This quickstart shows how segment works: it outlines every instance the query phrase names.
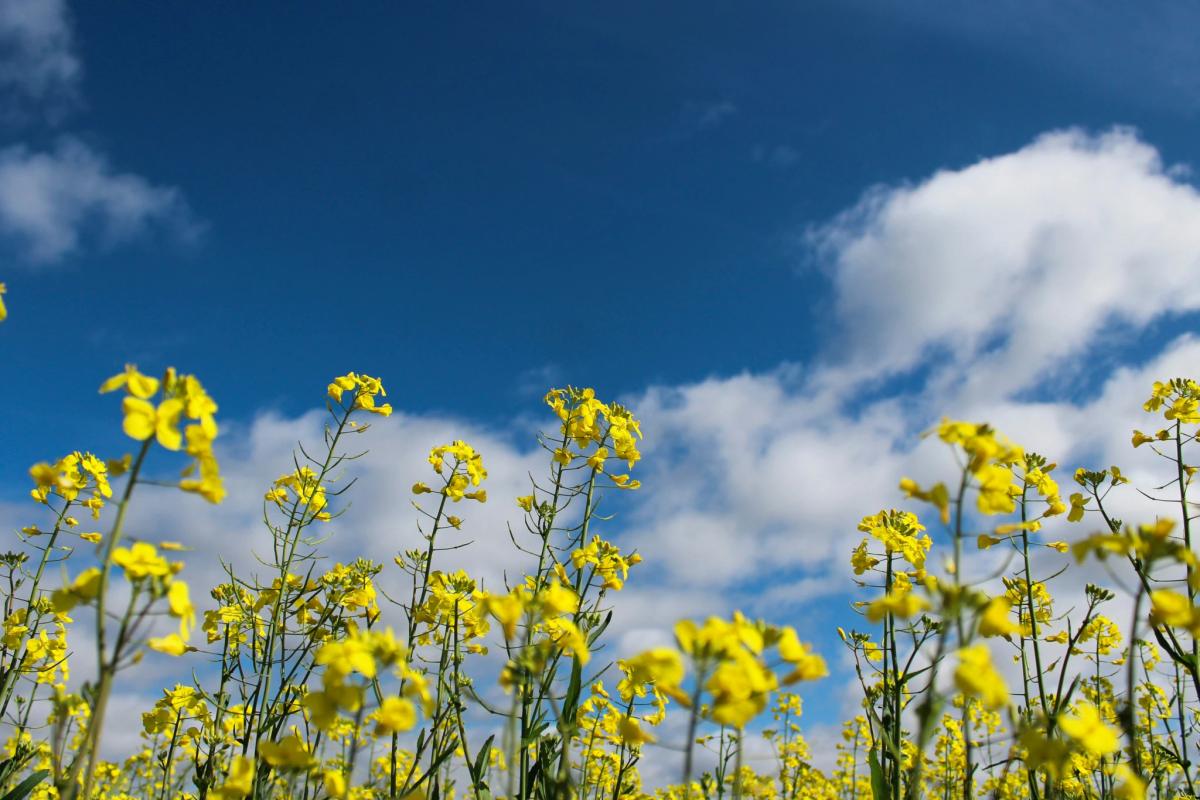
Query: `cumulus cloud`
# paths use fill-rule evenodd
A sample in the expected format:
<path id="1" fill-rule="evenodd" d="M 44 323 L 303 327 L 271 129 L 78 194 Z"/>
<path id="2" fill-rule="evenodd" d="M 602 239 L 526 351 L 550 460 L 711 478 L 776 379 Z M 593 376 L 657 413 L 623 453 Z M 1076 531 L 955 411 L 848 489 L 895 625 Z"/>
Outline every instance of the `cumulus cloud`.
<path id="1" fill-rule="evenodd" d="M 834 285 L 835 309 L 847 364 L 834 372 L 854 379 L 895 374 L 914 369 L 932 355 L 947 362 L 940 393 L 961 387 L 973 396 L 1014 393 L 1031 386 L 1064 361 L 1084 352 L 1109 325 L 1120 323 L 1140 328 L 1161 315 L 1200 308 L 1200 194 L 1165 166 L 1156 150 L 1126 129 L 1093 136 L 1074 130 L 1047 134 L 1014 153 L 986 159 L 962 169 L 941 171 L 916 185 L 878 188 L 869 192 L 858 205 L 811 233 L 812 242 L 824 252 Z M 971 370 L 950 370 L 970 363 Z"/>
<path id="2" fill-rule="evenodd" d="M 53 263 L 77 252 L 86 238 L 93 235 L 101 246 L 118 245 L 156 228 L 189 241 L 202 231 L 177 188 L 153 185 L 142 176 L 116 171 L 104 156 L 79 140 L 65 137 L 53 150 L 39 152 L 19 144 L 0 150 L 0 232 L 34 264 Z"/>
<path id="3" fill-rule="evenodd" d="M 1159 342 L 1141 362 L 1103 336 L 1114 322 L 1135 337 L 1160 319 L 1195 309 L 1197 195 L 1180 170 L 1166 169 L 1154 149 L 1126 130 L 1092 137 L 1073 131 L 1043 136 L 1026 148 L 907 186 L 879 189 L 813 235 L 828 260 L 842 347 L 812 366 L 706 380 L 683 386 L 655 387 L 628 402 L 646 418 L 646 490 L 628 534 L 647 555 L 652 587 L 640 603 L 643 622 L 637 641 L 661 641 L 671 620 L 657 597 L 697 598 L 694 615 L 742 610 L 798 625 L 809 638 L 836 624 L 851 624 L 848 553 L 861 535 L 854 529 L 859 517 L 888 506 L 906 506 L 896 484 L 905 474 L 927 483 L 953 476 L 956 467 L 944 445 L 919 436 L 943 415 L 991 422 L 1015 440 L 1059 462 L 1062 488 L 1070 493 L 1073 467 L 1101 468 L 1117 463 L 1142 487 L 1161 485 L 1171 478 L 1149 448 L 1131 449 L 1130 430 L 1157 426 L 1141 408 L 1151 382 L 1164 376 L 1194 374 L 1200 343 L 1190 334 Z M 1119 365 L 1082 393 L 1045 390 L 1050 371 L 1087 371 L 1099 338 Z M 1150 520 L 1163 509 L 1131 489 L 1111 496 L 1111 512 L 1131 522 Z M 1079 592 L 1063 594 L 1061 607 L 1080 604 L 1084 581 L 1112 584 L 1104 568 L 1093 563 L 1072 569 Z M 1098 519 L 1074 527 L 1061 518 L 1046 528 L 1046 539 L 1073 539 L 1100 527 Z M 1118 600 L 1111 611 L 1123 620 L 1130 609 Z M 856 698 L 846 697 L 842 713 L 852 713 Z M 1046 562 L 1068 560 L 1047 551 Z"/>
<path id="4" fill-rule="evenodd" d="M 788 615 L 821 596 L 840 595 L 850 586 L 846 555 L 857 539 L 856 522 L 864 515 L 903 502 L 896 483 L 905 474 L 929 482 L 947 477 L 955 467 L 944 447 L 919 435 L 944 415 L 992 422 L 1014 439 L 1064 464 L 1121 465 L 1153 485 L 1153 457 L 1128 447 L 1131 427 L 1149 424 L 1140 408 L 1147 386 L 1162 375 L 1189 374 L 1199 352 L 1190 336 L 1162 343 L 1159 357 L 1115 369 L 1088 397 L 1030 400 L 1026 390 L 1043 385 L 1049 370 L 1082 369 L 1106 327 L 1117 321 L 1136 333 L 1164 316 L 1197 308 L 1200 298 L 1194 279 L 1200 247 L 1200 195 L 1133 133 L 1119 130 L 1093 137 L 1074 130 L 1045 135 L 1023 149 L 907 186 L 874 189 L 860 204 L 812 233 L 830 269 L 840 344 L 815 365 L 761 374 L 713 378 L 690 385 L 652 388 L 629 403 L 647 419 L 646 491 L 629 535 L 646 552 L 661 592 L 716 591 L 725 606 Z M 921 370 L 929 379 L 888 381 L 880 392 L 878 379 Z M 1131 494 L 1128 519 L 1155 512 Z"/>

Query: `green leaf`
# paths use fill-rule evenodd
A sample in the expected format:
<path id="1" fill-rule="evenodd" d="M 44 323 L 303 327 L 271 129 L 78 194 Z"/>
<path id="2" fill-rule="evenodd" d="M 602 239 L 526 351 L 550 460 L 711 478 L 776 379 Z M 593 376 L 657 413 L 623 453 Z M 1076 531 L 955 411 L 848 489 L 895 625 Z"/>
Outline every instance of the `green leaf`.
<path id="1" fill-rule="evenodd" d="M 577 657 L 573 662 L 569 685 L 562 705 L 563 713 L 563 719 L 569 727 L 573 727 L 576 719 L 577 706 L 581 690 L 582 674 L 582 665 Z"/>
<path id="2" fill-rule="evenodd" d="M 886 790 L 884 775 L 878 759 L 876 750 L 873 747 L 869 752 L 869 759 L 870 775 L 872 794 L 874 800 L 886 800 L 888 794 Z"/>
<path id="3" fill-rule="evenodd" d="M 473 764 L 469 764 L 471 774 L 473 783 L 478 787 L 486 773 L 486 768 L 490 760 L 490 750 L 495 737 L 493 733 L 485 742 L 479 750 Z"/>
<path id="4" fill-rule="evenodd" d="M 49 774 L 49 770 L 40 770 L 31 774 L 17 786 L 4 795 L 0 800 L 22 800 L 30 795 L 39 783 L 41 783 Z"/>

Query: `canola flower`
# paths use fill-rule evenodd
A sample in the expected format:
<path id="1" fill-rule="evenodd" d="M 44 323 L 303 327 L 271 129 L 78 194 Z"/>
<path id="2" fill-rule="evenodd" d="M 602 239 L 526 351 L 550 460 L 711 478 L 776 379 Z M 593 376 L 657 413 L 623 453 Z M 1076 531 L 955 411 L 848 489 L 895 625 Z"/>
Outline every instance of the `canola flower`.
<path id="1" fill-rule="evenodd" d="M 859 624 L 839 632 L 861 692 L 861 709 L 843 727 L 831 764 L 816 764 L 805 733 L 803 697 L 790 689 L 827 677 L 829 665 L 795 628 L 733 614 L 677 623 L 674 645 L 614 654 L 608 630 L 612 608 L 644 569 L 641 556 L 598 510 L 605 491 L 636 491 L 642 429 L 632 411 L 585 388 L 553 389 L 545 396 L 552 427 L 540 437 L 547 465 L 509 505 L 522 523 L 505 532 L 525 560 L 524 572 L 494 586 L 452 564 L 448 554 L 492 532 L 479 529 L 472 512 L 489 500 L 487 456 L 463 440 L 430 444 L 425 475 L 410 476 L 415 528 L 390 562 L 326 558 L 328 539 L 340 536 L 358 448 L 349 443 L 393 412 L 381 379 L 351 371 L 327 383 L 325 434 L 262 491 L 264 530 L 256 567 L 226 566 L 222 584 L 194 592 L 182 545 L 127 526 L 127 512 L 145 492 L 175 489 L 215 504 L 227 495 L 216 451 L 218 405 L 197 378 L 168 369 L 156 378 L 130 365 L 103 383 L 101 392 L 121 394 L 120 426 L 135 451 L 109 458 L 79 450 L 30 467 L 29 497 L 43 518 L 17 532 L 19 549 L 0 555 L 0 579 L 9 586 L 0 633 L 0 713 L 7 725 L 0 788 L 12 798 L 475 798 L 921 798 L 1170 798 L 1198 796 L 1200 579 L 1192 546 L 1191 454 L 1200 420 L 1200 383 L 1180 378 L 1155 383 L 1143 409 L 1162 420 L 1130 443 L 1155 452 L 1168 467 L 1168 479 L 1142 489 L 1161 502 L 1158 518 L 1127 523 L 1113 516 L 1113 493 L 1129 491 L 1130 480 L 1118 466 L 1070 471 L 1075 488 L 1064 501 L 1057 463 L 1009 441 L 989 425 L 944 419 L 931 433 L 957 457 L 957 475 L 900 479 L 896 500 L 928 507 L 884 509 L 864 516 L 848 551 Z M 122 759 L 109 759 L 110 703 L 131 666 L 150 659 L 175 660 L 192 676 L 149 699 L 141 716 L 141 746 Z M 649 786 L 642 776 L 645 759 L 679 753 L 679 782 Z M 1070 582 L 1080 562 L 1094 562 L 1118 579 L 1112 588 Z M 78 684 L 77 643 L 96 649 Z"/>

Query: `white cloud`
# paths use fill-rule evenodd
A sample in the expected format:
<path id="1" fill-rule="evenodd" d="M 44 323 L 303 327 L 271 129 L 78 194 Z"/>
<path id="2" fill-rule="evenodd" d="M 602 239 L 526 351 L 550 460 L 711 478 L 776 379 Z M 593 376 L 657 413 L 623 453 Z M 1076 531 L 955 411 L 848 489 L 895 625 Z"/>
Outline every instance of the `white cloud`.
<path id="1" fill-rule="evenodd" d="M 1084 351 L 1115 322 L 1139 328 L 1167 313 L 1195 310 L 1200 306 L 1200 193 L 1165 168 L 1157 151 L 1125 129 L 1095 136 L 1069 130 L 1047 134 L 1015 153 L 984 159 L 963 169 L 941 171 L 915 186 L 875 188 L 857 206 L 812 233 L 812 239 L 824 252 L 832 271 L 836 316 L 844 334 L 844 352 L 830 354 L 848 361 L 834 373 L 855 378 L 896 374 L 916 367 L 931 356 L 945 363 L 938 392 L 944 396 L 961 382 L 968 396 L 1008 394 L 1027 388 Z"/>
<path id="2" fill-rule="evenodd" d="M 57 262 L 82 250 L 85 244 L 103 248 L 125 243 L 157 228 L 185 241 L 195 239 L 201 228 L 176 187 L 156 185 L 139 175 L 115 170 L 104 154 L 74 137 L 65 136 L 52 149 L 44 150 L 16 143 L 0 149 L 0 238 L 24 261 L 37 266 Z M 58 122 L 63 112 L 76 104 L 82 67 L 75 46 L 71 18 L 65 0 L 0 0 L 0 121 L 25 123 L 31 120 Z"/>
<path id="3" fill-rule="evenodd" d="M 73 138 L 63 138 L 52 151 L 38 152 L 19 144 L 0 150 L 0 231 L 31 263 L 44 264 L 58 261 L 77 252 L 86 238 L 93 237 L 104 247 L 123 243 L 156 228 L 187 240 L 195 238 L 201 229 L 177 188 L 154 185 L 138 175 L 116 171 L 102 154 Z"/>
<path id="4" fill-rule="evenodd" d="M 0 86 L 33 101 L 52 103 L 73 97 L 82 66 L 74 50 L 73 37 L 66 0 L 0 0 Z"/>

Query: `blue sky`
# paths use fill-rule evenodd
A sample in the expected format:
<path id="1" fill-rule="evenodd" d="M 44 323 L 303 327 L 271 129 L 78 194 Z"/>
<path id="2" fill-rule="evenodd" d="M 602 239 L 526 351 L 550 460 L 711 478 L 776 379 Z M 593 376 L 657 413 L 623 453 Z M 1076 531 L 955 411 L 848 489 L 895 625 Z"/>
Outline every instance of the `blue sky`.
<path id="1" fill-rule="evenodd" d="M 80 248 L 34 270 L 21 265 L 19 245 L 6 272 L 16 320 L 38 318 L 43 325 L 11 325 L 3 358 L 26 375 L 52 369 L 45 352 L 68 352 L 85 386 L 125 361 L 185 364 L 206 377 L 227 411 L 243 416 L 265 403 L 298 410 L 318 377 L 353 363 L 389 376 L 405 407 L 508 416 L 530 400 L 520 389 L 545 374 L 623 391 L 811 359 L 828 333 L 828 282 L 808 265 L 802 232 L 850 205 L 872 184 L 910 180 L 1019 147 L 1041 132 L 1066 126 L 1136 125 L 1172 162 L 1193 160 L 1196 93 L 1169 86 L 1147 52 L 1103 52 L 1095 70 L 1062 65 L 1025 37 L 963 32 L 967 21 L 921 19 L 845 3 L 763 4 L 731 15 L 720 6 L 618 4 L 603 11 L 532 4 L 413 8 L 394 5 L 305 10 L 265 3 L 222 13 L 202 7 L 82 4 L 69 10 L 80 72 L 72 87 L 76 102 L 49 124 L 35 113 L 5 128 L 5 139 L 45 148 L 69 134 L 105 154 L 114 168 L 178 190 L 203 234 L 189 243 L 160 230 L 113 248 L 86 233 Z M 1142 73 L 1135 87 L 1109 87 L 1106 74 Z M 69 393 L 44 400 L 65 417 Z M 28 461 L 31 443 L 19 439 L 12 446 Z"/>
<path id="2" fill-rule="evenodd" d="M 1188 40 L 1198 21 L 1175 4 L 927 4 L 842 2 L 725 4 L 341 4 L 85 4 L 0 0 L 0 271 L 11 316 L 0 331 L 0 360 L 16 390 L 4 393 L 0 498 L 16 508 L 29 464 L 74 449 L 121 449 L 114 408 L 92 389 L 129 360 L 153 372 L 171 363 L 204 379 L 232 433 L 307 431 L 327 377 L 352 369 L 382 375 L 407 427 L 387 440 L 384 454 L 418 462 L 434 435 L 476 430 L 519 475 L 545 386 L 572 382 L 642 403 L 648 422 L 646 498 L 628 511 L 633 532 L 667 564 L 700 543 L 738 574 L 693 564 L 658 568 L 668 597 L 648 594 L 639 608 L 734 607 L 822 621 L 806 634 L 831 649 L 855 518 L 895 502 L 899 471 L 937 466 L 915 435 L 941 413 L 992 415 L 1077 456 L 1107 456 L 1127 434 L 1109 440 L 1077 421 L 1087 409 L 1125 413 L 1155 369 L 1192 364 L 1200 206 L 1187 165 L 1200 164 L 1200 54 Z M 286 464 L 287 435 L 267 447 L 233 449 L 253 490 Z M 626 625 L 630 643 L 652 639 L 664 620 Z M 820 481 L 860 484 L 860 506 Z M 746 590 L 773 563 L 772 591 Z M 829 697 L 813 702 L 831 720 L 840 709 Z"/>

